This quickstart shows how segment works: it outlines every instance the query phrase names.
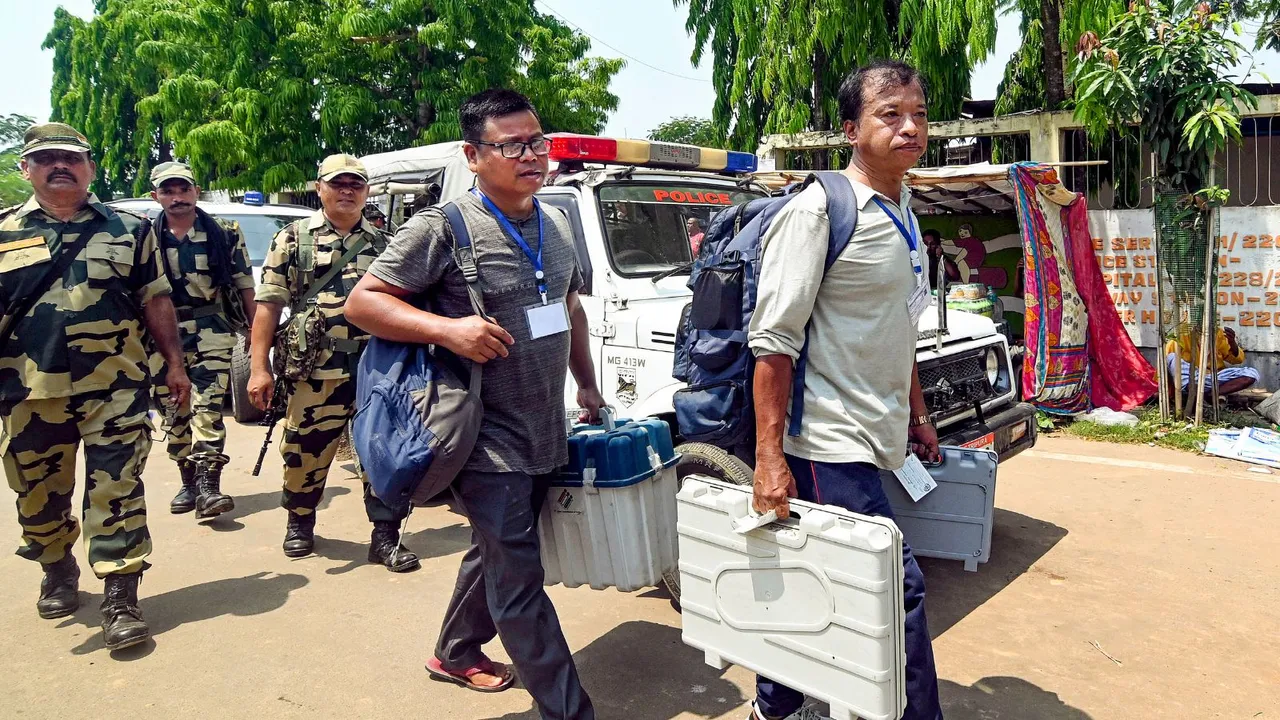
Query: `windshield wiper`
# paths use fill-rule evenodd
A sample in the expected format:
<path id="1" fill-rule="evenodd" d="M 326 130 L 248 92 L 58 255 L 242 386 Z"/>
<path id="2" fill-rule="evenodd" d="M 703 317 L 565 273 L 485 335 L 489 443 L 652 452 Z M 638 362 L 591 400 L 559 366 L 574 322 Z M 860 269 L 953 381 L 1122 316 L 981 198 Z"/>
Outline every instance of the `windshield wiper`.
<path id="1" fill-rule="evenodd" d="M 679 274 L 688 274 L 694 265 L 693 261 L 677 265 L 652 277 L 650 282 L 655 284 L 672 276 Z"/>

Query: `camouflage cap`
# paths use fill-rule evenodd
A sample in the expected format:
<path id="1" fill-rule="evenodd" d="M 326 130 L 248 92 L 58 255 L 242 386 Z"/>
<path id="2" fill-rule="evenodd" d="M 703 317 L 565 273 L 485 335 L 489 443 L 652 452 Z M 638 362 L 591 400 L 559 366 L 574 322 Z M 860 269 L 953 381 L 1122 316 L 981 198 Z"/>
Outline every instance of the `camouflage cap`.
<path id="1" fill-rule="evenodd" d="M 159 188 L 164 181 L 174 179 L 179 179 L 183 180 L 195 186 L 195 181 L 194 176 L 189 166 L 183 163 L 170 161 L 161 164 L 157 166 L 151 171 L 150 178 L 151 183 L 155 188 Z"/>
<path id="2" fill-rule="evenodd" d="M 363 180 L 367 181 L 368 175 L 364 164 L 357 158 L 348 154 L 337 154 L 326 157 L 319 167 L 318 178 L 323 181 L 328 181 L 342 174 L 351 174 L 357 176 Z"/>
<path id="3" fill-rule="evenodd" d="M 63 150 L 75 152 L 90 153 L 91 149 L 86 137 L 74 128 L 62 123 L 51 122 L 31 126 L 24 135 L 24 144 L 20 157 L 26 157 L 33 153 L 44 150 Z"/>

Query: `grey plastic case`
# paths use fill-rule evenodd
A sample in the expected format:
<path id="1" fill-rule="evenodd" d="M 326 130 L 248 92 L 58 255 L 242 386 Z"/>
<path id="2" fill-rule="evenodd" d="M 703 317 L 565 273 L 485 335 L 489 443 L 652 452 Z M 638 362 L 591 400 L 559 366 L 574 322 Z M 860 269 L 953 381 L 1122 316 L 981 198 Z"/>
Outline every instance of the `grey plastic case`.
<path id="1" fill-rule="evenodd" d="M 904 539 L 916 556 L 962 560 L 966 571 L 972 572 L 989 559 L 991 544 L 998 459 L 997 453 L 991 451 L 953 447 L 942 447 L 942 464 L 926 467 L 939 486 L 917 503 L 913 502 L 891 471 L 881 471 L 881 481 Z"/>

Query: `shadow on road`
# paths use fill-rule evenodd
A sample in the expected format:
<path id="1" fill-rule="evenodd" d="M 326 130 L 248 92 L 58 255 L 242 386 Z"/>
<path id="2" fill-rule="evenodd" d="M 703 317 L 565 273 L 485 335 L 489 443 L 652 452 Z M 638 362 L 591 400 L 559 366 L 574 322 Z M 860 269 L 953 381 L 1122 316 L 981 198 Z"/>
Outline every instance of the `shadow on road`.
<path id="1" fill-rule="evenodd" d="M 217 517 L 200 521 L 202 525 L 219 532 L 237 531 L 246 527 L 238 520 L 261 512 L 278 511 L 282 537 L 286 520 L 285 512 L 280 506 L 281 493 L 278 488 L 270 491 L 242 496 L 234 496 L 235 506 L 233 510 Z M 317 509 L 318 513 L 327 509 L 334 498 L 352 493 L 348 487 L 336 486 L 327 486 Z"/>
<path id="2" fill-rule="evenodd" d="M 1067 535 L 1067 530 L 1059 526 L 1014 512 L 996 508 L 995 513 L 990 560 L 979 567 L 977 572 L 965 572 L 961 561 L 920 558 L 919 563 L 925 576 L 927 597 L 926 604 L 931 636 L 937 638 L 1029 570 L 1033 565 Z"/>
<path id="3" fill-rule="evenodd" d="M 1091 716 L 1080 709 L 1068 705 L 1055 694 L 1017 677 L 996 676 L 984 678 L 967 687 L 947 680 L 940 681 L 939 686 L 943 709 L 948 720 L 1021 720 L 1032 718 L 1039 720 L 1091 720 Z"/>
<path id="4" fill-rule="evenodd" d="M 179 626 L 228 615 L 249 616 L 270 612 L 283 606 L 291 593 L 310 582 L 303 575 L 260 572 L 246 577 L 217 580 L 181 588 L 154 596 L 147 596 L 145 580 L 140 588 L 140 607 L 154 638 Z M 82 592 L 80 609 L 57 627 L 64 628 L 76 624 L 82 625 L 93 631 L 85 641 L 70 651 L 76 655 L 83 655 L 105 649 L 100 631 L 101 623 L 100 605 L 103 595 Z M 122 660 L 134 660 L 149 655 L 155 643 L 147 643 L 115 653 L 113 657 Z"/>
<path id="5" fill-rule="evenodd" d="M 738 687 L 722 677 L 725 671 L 715 670 L 704 663 L 702 653 L 683 644 L 679 629 L 644 621 L 634 621 L 620 625 L 573 655 L 575 663 L 599 717 L 638 720 L 669 720 L 687 712 L 702 718 L 718 717 L 746 702 Z M 507 714 L 492 720 L 539 720 L 537 708 L 524 712 Z"/>

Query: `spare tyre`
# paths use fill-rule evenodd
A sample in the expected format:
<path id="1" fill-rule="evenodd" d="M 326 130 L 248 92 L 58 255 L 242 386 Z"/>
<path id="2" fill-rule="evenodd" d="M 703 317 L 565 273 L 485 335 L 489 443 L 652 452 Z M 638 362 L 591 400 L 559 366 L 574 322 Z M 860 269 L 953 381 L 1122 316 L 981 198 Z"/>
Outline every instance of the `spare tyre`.
<path id="1" fill-rule="evenodd" d="M 234 419 L 239 423 L 245 424 L 258 422 L 264 417 L 265 413 L 253 406 L 249 399 L 247 387 L 250 373 L 250 360 L 245 337 L 239 336 L 233 352 L 229 377 L 230 385 L 230 394 Z"/>
<path id="2" fill-rule="evenodd" d="M 748 486 L 753 484 L 753 470 L 747 463 L 721 448 L 703 443 L 687 443 L 675 448 L 680 456 L 676 466 L 677 477 L 682 485 L 685 478 L 694 474 L 706 476 L 732 484 Z M 680 597 L 680 577 L 678 569 L 663 574 L 663 581 L 671 596 L 673 604 L 678 606 Z"/>

